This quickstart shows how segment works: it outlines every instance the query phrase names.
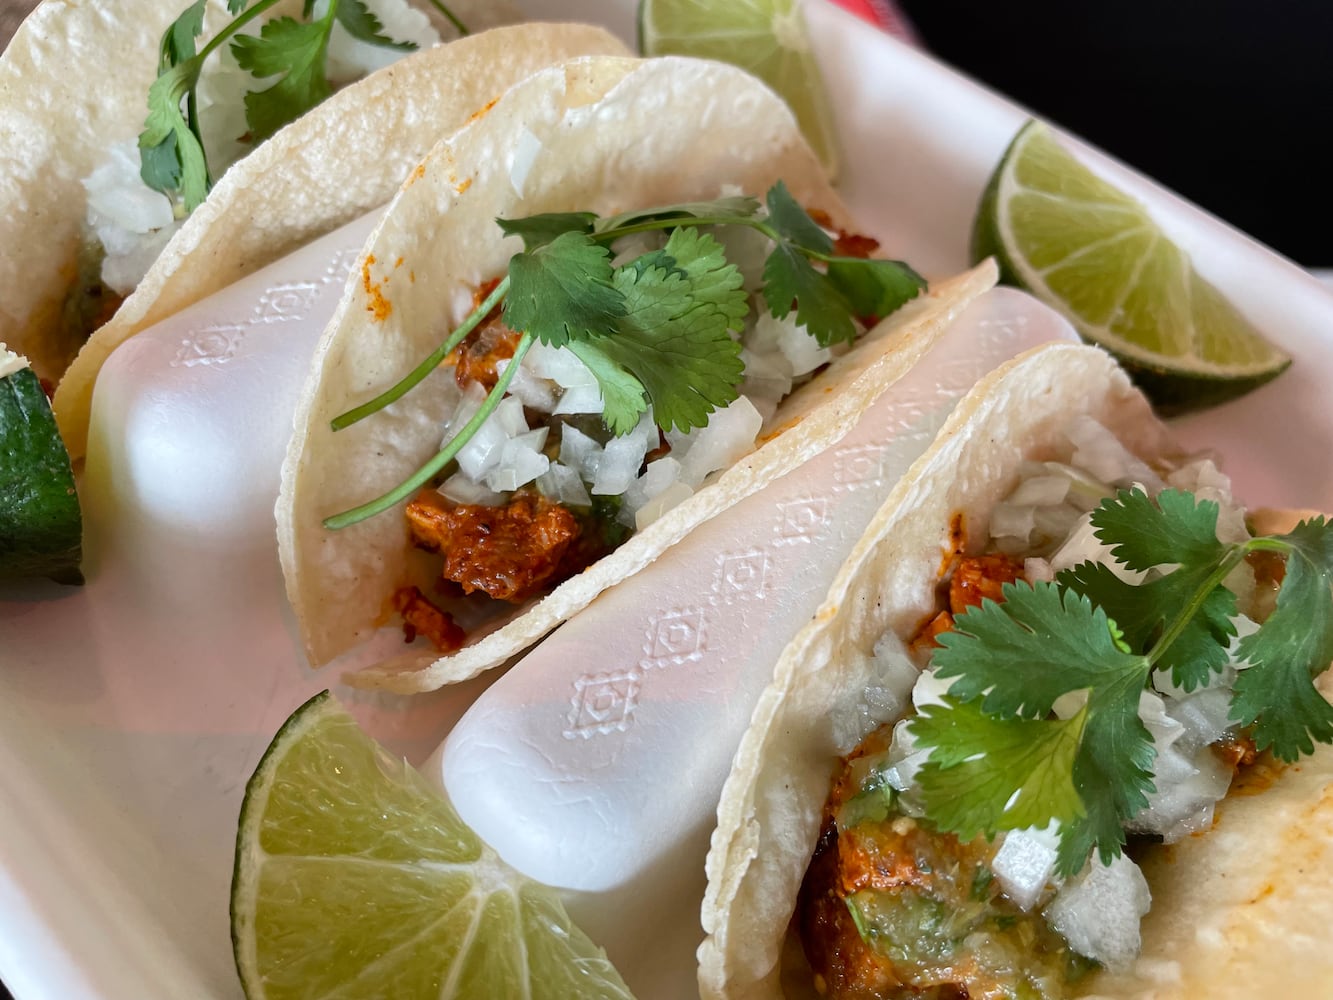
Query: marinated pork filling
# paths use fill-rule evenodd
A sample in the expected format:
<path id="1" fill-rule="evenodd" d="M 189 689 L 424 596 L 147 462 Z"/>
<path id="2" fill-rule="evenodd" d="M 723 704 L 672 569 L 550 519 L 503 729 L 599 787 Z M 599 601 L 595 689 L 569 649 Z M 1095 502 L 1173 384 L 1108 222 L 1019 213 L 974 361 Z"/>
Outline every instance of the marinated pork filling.
<path id="1" fill-rule="evenodd" d="M 758 292 L 764 262 L 772 244 L 758 233 L 721 227 L 704 229 L 726 247 L 727 259 L 741 270 L 752 301 L 740 335 L 745 372 L 738 399 L 710 414 L 707 425 L 687 432 L 658 430 L 650 407 L 630 434 L 615 436 L 602 425 L 603 400 L 595 377 L 572 351 L 536 343 L 525 354 L 498 407 L 459 453 L 448 474 L 437 485 L 423 489 L 405 510 L 412 544 L 443 557 L 439 590 L 444 595 L 482 593 L 497 601 L 520 603 L 539 597 L 578 573 L 687 498 L 755 448 L 760 433 L 792 390 L 812 377 L 844 347 L 821 348 L 792 315 L 781 321 L 772 317 Z M 513 359 L 520 336 L 504 324 L 498 308 L 487 316 L 444 361 L 454 374 L 441 391 L 450 393 L 455 407 L 442 436 L 446 442 L 475 415 Z M 423 629 L 403 615 L 409 639 L 422 634 L 444 652 L 455 650 L 467 639 L 432 596 L 407 587 L 393 599 L 433 624 Z M 869 256 L 879 245 L 868 237 L 837 233 L 837 244 L 846 255 Z M 636 256 L 665 242 L 665 236 L 647 233 L 620 254 Z M 498 283 L 490 280 L 474 291 L 471 308 L 476 309 Z"/>
<path id="2" fill-rule="evenodd" d="M 1060 998 L 1093 968 L 1125 969 L 1140 951 L 1139 922 L 1152 902 L 1144 876 L 1127 854 L 1106 866 L 1094 856 L 1073 879 L 1056 875 L 1058 824 L 964 842 L 935 828 L 923 810 L 915 778 L 931 750 L 917 747 L 906 719 L 873 732 L 844 762 L 825 807 L 822 834 L 801 889 L 795 923 L 819 994 L 843 1000 L 878 998 Z M 1225 542 L 1247 537 L 1242 511 L 1230 498 L 1228 481 L 1205 459 L 1162 474 L 1142 464 L 1099 425 L 1085 418 L 1069 430 L 1071 453 L 1067 461 L 1025 463 L 1015 490 L 992 512 L 983 555 L 964 556 L 965 530 L 955 532 L 959 550 L 941 579 L 939 612 L 924 622 L 909 648 L 924 663 L 956 616 L 985 599 L 1003 601 L 1006 582 L 1052 580 L 1057 571 L 1092 559 L 1128 576 L 1092 533 L 1088 513 L 1118 489 L 1138 485 L 1154 495 L 1170 485 L 1220 503 L 1217 536 Z M 1214 806 L 1226 793 L 1238 769 L 1254 760 L 1254 746 L 1226 715 L 1239 663 L 1232 663 L 1203 687 L 1182 691 L 1159 669 L 1141 695 L 1139 713 L 1157 752 L 1149 804 L 1126 825 L 1131 845 L 1173 841 L 1211 827 Z M 1234 621 L 1241 636 L 1257 627 L 1266 591 L 1262 568 L 1242 564 L 1226 581 L 1245 611 Z M 914 709 L 939 702 L 952 683 L 925 668 L 912 691 Z"/>

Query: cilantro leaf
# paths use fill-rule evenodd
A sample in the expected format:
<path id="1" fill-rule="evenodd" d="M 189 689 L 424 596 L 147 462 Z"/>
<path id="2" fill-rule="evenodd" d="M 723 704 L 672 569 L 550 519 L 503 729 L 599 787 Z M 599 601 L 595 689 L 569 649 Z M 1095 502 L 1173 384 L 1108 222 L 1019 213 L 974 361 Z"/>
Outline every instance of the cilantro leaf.
<path id="1" fill-rule="evenodd" d="M 233 15 L 238 15 L 245 11 L 250 0 L 227 0 L 227 11 Z"/>
<path id="2" fill-rule="evenodd" d="M 746 195 L 720 197 L 710 201 L 684 202 L 671 205 L 630 211 L 598 220 L 595 225 L 595 232 L 602 234 L 637 225 L 690 218 L 737 221 L 753 219 L 758 212 L 759 202 L 756 198 Z"/>
<path id="3" fill-rule="evenodd" d="M 613 285 L 609 249 L 599 245 L 586 233 L 571 230 L 538 248 L 514 255 L 509 264 L 511 289 L 504 305 L 504 322 L 512 329 L 531 333 L 549 346 L 562 346 L 572 339 L 585 339 L 613 334 L 626 311 L 624 294 Z"/>
<path id="4" fill-rule="evenodd" d="M 596 214 L 591 212 L 562 212 L 558 213 L 547 213 L 511 220 L 497 217 L 496 221 L 506 236 L 517 235 L 523 239 L 525 250 L 532 251 L 549 244 L 565 232 L 592 233 Z"/>
<path id="5" fill-rule="evenodd" d="M 1131 654 L 1118 642 L 1107 615 L 1079 594 L 1048 582 L 1005 584 L 1003 604 L 988 600 L 956 617 L 954 630 L 940 634 L 933 661 L 941 678 L 958 677 L 948 693 L 965 701 L 982 698 L 982 710 L 1003 718 L 1043 718 L 1052 711 L 1055 701 L 1069 692 L 1095 688 L 1118 676 L 1132 674 L 1147 679 L 1147 665 L 1142 657 Z"/>
<path id="6" fill-rule="evenodd" d="M 791 195 L 784 182 L 778 180 L 765 196 L 769 224 L 787 241 L 801 248 L 821 254 L 829 254 L 833 248 L 833 240 L 805 211 Z"/>
<path id="7" fill-rule="evenodd" d="M 1108 498 L 1090 515 L 1098 539 L 1111 547 L 1112 555 L 1133 571 L 1142 571 L 1168 564 L 1196 565 L 1211 563 L 1214 567 L 1225 553 L 1226 546 L 1216 538 L 1219 504 L 1210 500 L 1196 500 L 1192 494 L 1168 488 L 1151 499 L 1142 489 L 1120 490 L 1115 498 Z"/>
<path id="8" fill-rule="evenodd" d="M 1207 683 L 1211 674 L 1221 671 L 1228 663 L 1227 646 L 1236 633 L 1233 620 L 1237 612 L 1235 595 L 1211 579 L 1232 548 L 1218 540 L 1216 530 L 1219 507 L 1215 501 L 1199 501 L 1184 491 L 1164 490 L 1154 500 L 1138 488 L 1107 499 L 1090 515 L 1097 537 L 1111 548 L 1112 555 L 1134 571 L 1173 566 L 1158 577 L 1137 585 L 1126 584 L 1105 564 L 1084 563 L 1060 574 L 1059 581 L 1087 596 L 1121 626 L 1133 651 L 1152 655 L 1156 665 L 1171 671 L 1173 682 L 1188 692 Z M 1159 645 L 1167 626 L 1188 615 L 1168 645 Z"/>
<path id="9" fill-rule="evenodd" d="M 201 34 L 207 0 L 197 0 L 186 8 L 166 30 L 160 42 L 159 74 L 195 57 L 196 53 L 195 39 Z"/>
<path id="10" fill-rule="evenodd" d="M 238 35 L 231 42 L 232 51 L 240 67 L 259 78 L 280 75 L 278 82 L 261 91 L 250 91 L 245 96 L 246 120 L 252 137 L 258 142 L 325 100 L 333 91 L 324 72 L 324 59 L 332 23 L 330 18 L 305 24 L 290 17 L 279 17 L 264 23 L 259 36 Z"/>
<path id="11" fill-rule="evenodd" d="M 1207 587 L 1215 562 L 1180 568 L 1166 575 L 1138 585 L 1126 584 L 1108 565 L 1088 561 L 1061 572 L 1056 581 L 1089 598 L 1122 628 L 1125 642 L 1134 653 L 1151 654 L 1156 666 L 1170 670 L 1173 682 L 1188 692 L 1207 684 L 1212 674 L 1222 671 L 1228 662 L 1228 645 L 1237 632 L 1233 620 L 1238 611 L 1235 595 L 1224 587 L 1214 585 L 1168 646 L 1158 644 L 1168 623 L 1187 613 L 1201 591 Z"/>
<path id="12" fill-rule="evenodd" d="M 957 677 L 948 695 L 970 703 L 997 720 L 1045 720 L 1059 698 L 1074 691 L 1087 691 L 1086 718 L 1070 775 L 1083 806 L 1084 817 L 1062 827 L 1061 863 L 1066 874 L 1076 871 L 1094 846 L 1105 860 L 1118 854 L 1124 837 L 1121 824 L 1145 806 L 1152 788 L 1151 765 L 1154 758 L 1152 739 L 1138 716 L 1139 699 L 1152 669 L 1148 658 L 1130 653 L 1106 612 L 1074 590 L 1043 582 L 1004 585 L 1004 603 L 987 600 L 957 617 L 954 631 L 943 633 L 933 659 L 940 677 Z M 997 751 L 991 744 L 974 744 L 963 758 Z M 1045 825 L 1057 810 L 1044 818 L 1033 802 L 1030 825 Z"/>
<path id="13" fill-rule="evenodd" d="M 589 369 L 597 380 L 603 401 L 603 420 L 607 428 L 618 436 L 632 432 L 638 424 L 640 416 L 648 409 L 648 399 L 644 384 L 617 359 L 609 355 L 604 347 L 613 342 L 609 337 L 588 341 L 570 340 L 567 346 Z"/>
<path id="14" fill-rule="evenodd" d="M 158 77 L 150 87 L 148 98 L 149 113 L 138 141 L 141 155 L 141 178 L 153 189 L 165 192 L 179 189 L 187 209 L 191 210 L 201 204 L 207 195 L 209 180 L 204 150 L 198 137 L 186 122 L 181 110 L 181 101 L 197 80 L 198 64 L 193 60 L 188 60 Z"/>
<path id="15" fill-rule="evenodd" d="M 1055 818 L 1065 825 L 1085 813 L 1074 783 L 1074 764 L 1087 718 L 1087 708 L 1067 720 L 1000 719 L 984 712 L 978 704 L 945 697 L 943 705 L 929 704 L 908 725 L 913 736 L 933 750 L 917 777 L 927 814 L 935 824 L 967 841 L 983 833 L 1045 825 Z"/>
<path id="16" fill-rule="evenodd" d="M 883 318 L 896 311 L 926 288 L 928 282 L 907 265 L 897 261 L 843 257 L 837 257 L 827 263 L 827 278 L 848 303 L 856 316 L 864 318 Z"/>
<path id="17" fill-rule="evenodd" d="M 777 319 L 786 318 L 795 303 L 797 322 L 805 327 L 821 347 L 827 347 L 835 343 L 852 342 L 856 335 L 850 305 L 824 274 L 819 273 L 802 253 L 788 245 L 779 242 L 767 259 L 763 272 L 764 284 L 763 295 L 771 313 Z"/>
<path id="18" fill-rule="evenodd" d="M 1119 854 L 1125 838 L 1122 824 L 1148 805 L 1148 795 L 1154 791 L 1153 766 L 1156 755 L 1153 739 L 1137 713 L 1149 670 L 1146 663 L 1137 671 L 1127 669 L 1090 692 L 1087 707 L 1089 720 L 1074 770 L 1074 783 L 1086 807 L 1086 816 L 1063 830 L 1057 866 L 1060 873 L 1070 877 L 1082 867 L 1089 851 L 1079 846 L 1085 841 L 1096 848 L 1103 863 L 1108 864 Z"/>
<path id="19" fill-rule="evenodd" d="M 412 41 L 397 41 L 383 34 L 383 25 L 376 15 L 364 4 L 363 0 L 337 0 L 335 7 L 337 21 L 353 37 L 367 43 L 400 51 L 413 51 L 418 47 Z"/>
<path id="20" fill-rule="evenodd" d="M 1333 578 L 1333 526 L 1318 518 L 1300 524 L 1292 533 L 1275 539 L 1289 548 L 1285 577 L 1277 598 L 1276 610 L 1261 627 L 1238 643 L 1238 656 L 1250 665 L 1238 674 L 1230 717 L 1244 725 L 1252 725 L 1255 743 L 1260 751 L 1271 746 L 1276 757 L 1289 762 L 1313 751 L 1313 742 L 1333 742 L 1333 708 L 1320 694 L 1312 682 L 1333 660 L 1333 603 L 1329 602 Z"/>
<path id="21" fill-rule="evenodd" d="M 660 428 L 685 430 L 706 425 L 710 412 L 733 401 L 744 372 L 740 344 L 728 331 L 739 326 L 748 308 L 741 272 L 726 261 L 721 245 L 713 237 L 688 229 L 676 229 L 662 251 L 645 255 L 615 271 L 614 284 L 624 297 L 626 311 L 616 336 L 595 341 L 598 348 L 642 381 Z"/>

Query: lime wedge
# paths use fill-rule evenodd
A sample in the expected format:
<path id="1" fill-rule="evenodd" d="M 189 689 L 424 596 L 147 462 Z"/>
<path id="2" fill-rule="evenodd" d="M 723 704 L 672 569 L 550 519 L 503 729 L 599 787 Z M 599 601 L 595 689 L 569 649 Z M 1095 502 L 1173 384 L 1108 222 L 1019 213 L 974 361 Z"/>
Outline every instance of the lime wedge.
<path id="1" fill-rule="evenodd" d="M 797 0 L 640 0 L 638 15 L 639 48 L 646 56 L 683 55 L 716 60 L 738 66 L 764 81 L 785 100 L 794 113 L 803 133 L 831 176 L 837 172 L 838 154 L 831 112 L 824 85 L 810 47 L 806 26 Z"/>
<path id="2" fill-rule="evenodd" d="M 624 1000 L 632 995 L 603 953 L 570 921 L 556 893 L 513 872 L 465 826 L 450 805 L 407 763 L 392 758 L 363 732 L 326 691 L 299 708 L 280 729 L 247 786 L 239 823 L 231 903 L 232 937 L 237 970 L 250 1000 L 514 998 L 589 998 Z"/>
<path id="3" fill-rule="evenodd" d="M 1113 352 L 1159 408 L 1169 413 L 1198 408 L 1239 396 L 1274 378 L 1290 364 L 1290 357 L 1266 341 L 1220 291 L 1195 271 L 1186 253 L 1165 237 L 1140 203 L 1089 171 L 1042 123 L 1030 122 L 1019 132 L 991 178 L 979 209 L 973 236 L 973 257 L 997 256 L 1004 281 L 1026 289 L 1068 317 L 1084 338 Z"/>

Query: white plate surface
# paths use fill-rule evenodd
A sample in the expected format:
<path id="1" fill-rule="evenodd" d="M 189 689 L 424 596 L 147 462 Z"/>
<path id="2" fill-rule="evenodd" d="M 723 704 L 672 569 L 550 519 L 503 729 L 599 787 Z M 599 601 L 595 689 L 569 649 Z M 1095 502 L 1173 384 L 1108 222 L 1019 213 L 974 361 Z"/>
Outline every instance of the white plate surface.
<path id="1" fill-rule="evenodd" d="M 34 584 L 0 590 L 0 973 L 18 1000 L 139 1000 L 241 997 L 231 960 L 227 904 L 235 823 L 245 781 L 280 723 L 304 698 L 335 680 L 306 669 L 295 641 L 270 536 L 211 535 L 206 509 L 163 528 L 157 553 L 121 552 L 94 516 L 89 527 L 89 585 L 79 591 Z M 984 180 L 1024 116 L 1022 111 L 837 10 L 814 0 L 808 14 L 846 150 L 842 188 L 868 233 L 930 275 L 964 267 L 970 223 Z M 1239 402 L 1178 422 L 1186 444 L 1217 449 L 1246 502 L 1333 508 L 1333 412 L 1322 389 L 1333 382 L 1333 297 L 1303 272 L 1178 199 L 1108 162 L 1106 169 L 1140 192 L 1197 262 L 1297 362 L 1287 375 Z M 421 761 L 490 681 L 485 680 L 410 701 L 348 695 L 359 720 L 394 749 Z M 534 16 L 598 19 L 632 39 L 632 3 L 534 1 L 524 5 Z M 651 940 L 640 954 L 614 955 L 630 975 L 653 967 Z"/>

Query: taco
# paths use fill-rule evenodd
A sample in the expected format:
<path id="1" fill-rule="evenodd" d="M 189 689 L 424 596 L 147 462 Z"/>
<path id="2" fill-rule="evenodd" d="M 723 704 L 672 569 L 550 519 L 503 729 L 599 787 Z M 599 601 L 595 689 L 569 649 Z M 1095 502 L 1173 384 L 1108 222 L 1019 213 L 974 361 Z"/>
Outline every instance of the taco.
<path id="1" fill-rule="evenodd" d="M 1323 944 L 1333 815 L 1333 722 L 1313 680 L 1329 666 L 1333 533 L 1321 516 L 1256 542 L 1212 461 L 1182 456 L 1121 370 L 1094 347 L 1055 345 L 1037 348 L 985 378 L 957 408 L 933 445 L 886 500 L 814 618 L 785 650 L 740 745 L 721 799 L 708 861 L 699 978 L 702 997 L 875 997 L 1248 996 L 1306 986 L 1318 994 L 1333 978 L 1333 961 Z M 1267 652 L 1282 642 L 1282 667 Z"/>
<path id="2" fill-rule="evenodd" d="M 390 662 L 349 677 L 350 683 L 419 692 L 474 675 L 521 651 L 617 581 L 635 573 L 695 526 L 838 439 L 872 399 L 924 352 L 948 319 L 995 280 L 989 265 L 918 294 L 923 281 L 902 264 L 866 259 L 872 241 L 858 236 L 784 104 L 763 85 L 729 66 L 679 58 L 641 61 L 592 58 L 536 74 L 431 153 L 390 207 L 321 343 L 297 416 L 277 510 L 280 553 L 288 591 L 312 663 L 324 664 L 394 620 L 433 636 L 437 649 L 414 647 Z M 394 386 L 414 366 L 431 377 L 387 408 L 335 432 L 331 420 Z M 780 319 L 758 294 L 767 254 L 780 252 L 803 289 L 774 295 Z M 410 498 L 405 517 L 402 505 L 333 531 L 323 522 L 378 496 Z M 409 480 L 441 447 L 441 439 L 468 441 L 456 458 Z M 851 316 L 894 313 L 867 334 Z M 514 380 L 484 426 L 485 413 L 508 378 Z M 829 261 L 827 273 L 806 262 L 808 252 Z M 603 246 L 626 229 L 641 235 Z M 503 316 L 490 311 L 506 293 Z M 819 326 L 824 345 L 805 332 Z"/>
<path id="3" fill-rule="evenodd" d="M 0 227 L 3 245 L 26 248 L 0 260 L 0 339 L 30 357 L 37 374 L 54 384 L 79 354 L 59 387 L 54 409 L 73 457 L 83 455 L 93 381 L 109 352 L 129 336 L 388 200 L 411 168 L 438 138 L 461 125 L 471 113 L 533 70 L 576 54 L 625 52 L 621 43 L 600 29 L 574 25 L 521 25 L 432 46 L 447 31 L 401 0 L 341 3 L 340 11 L 370 11 L 369 25 L 393 46 L 370 45 L 344 33 L 337 19 L 327 71 L 330 87 L 351 83 L 256 147 L 241 103 L 247 87 L 262 89 L 225 46 L 209 57 L 200 80 L 199 114 L 214 188 L 194 211 L 181 194 L 156 192 L 141 180 L 137 138 L 144 129 L 165 33 L 185 5 L 181 0 L 147 0 L 119 4 L 43 2 L 21 27 L 0 60 L 0 198 L 8 208 Z M 279 15 L 300 15 L 300 4 L 269 8 L 246 28 L 250 40 Z M 466 4 L 459 10 L 476 28 L 497 22 L 491 4 Z M 218 2 L 204 12 L 206 39 L 232 18 Z M 404 55 L 405 45 L 421 50 L 373 73 L 371 69 Z"/>

